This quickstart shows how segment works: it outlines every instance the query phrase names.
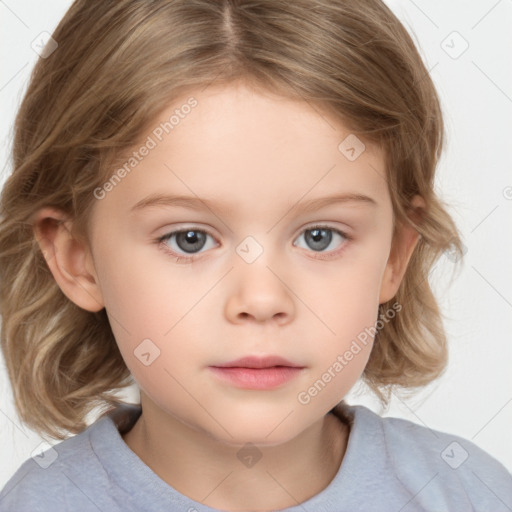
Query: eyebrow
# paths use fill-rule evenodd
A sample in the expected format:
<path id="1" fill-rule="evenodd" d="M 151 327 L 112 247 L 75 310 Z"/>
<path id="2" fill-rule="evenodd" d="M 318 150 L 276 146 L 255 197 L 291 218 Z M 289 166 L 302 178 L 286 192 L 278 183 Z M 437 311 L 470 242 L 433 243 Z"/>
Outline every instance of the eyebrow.
<path id="1" fill-rule="evenodd" d="M 171 207 L 183 207 L 191 209 L 208 209 L 212 211 L 226 212 L 234 209 L 227 203 L 220 203 L 216 200 L 189 196 L 156 193 L 151 194 L 137 202 L 131 209 L 130 212 L 135 212 L 143 210 L 147 208 L 162 206 Z M 378 206 L 377 202 L 369 196 L 357 193 L 344 193 L 318 198 L 303 202 L 299 201 L 287 210 L 297 209 L 305 214 L 333 204 L 338 204 L 353 203 L 371 206 Z"/>

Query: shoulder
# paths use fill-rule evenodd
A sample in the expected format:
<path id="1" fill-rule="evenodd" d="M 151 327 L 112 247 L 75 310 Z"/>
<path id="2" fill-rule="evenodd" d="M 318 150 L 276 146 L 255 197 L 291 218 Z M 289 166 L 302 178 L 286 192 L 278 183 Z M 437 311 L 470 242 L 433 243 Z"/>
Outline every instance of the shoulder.
<path id="1" fill-rule="evenodd" d="M 365 407 L 354 406 L 348 408 L 353 418 L 353 428 L 363 430 L 366 434 L 367 440 L 381 446 L 381 452 L 387 460 L 387 465 L 401 484 L 426 503 L 432 503 L 432 499 L 441 506 L 459 506 L 463 504 L 477 510 L 512 510 L 512 475 L 501 463 L 470 441 L 457 436 L 442 432 L 398 418 L 382 418 Z"/>
<path id="2" fill-rule="evenodd" d="M 108 477 L 102 464 L 96 453 L 96 449 L 91 440 L 92 436 L 101 434 L 107 444 L 109 436 L 113 436 L 117 429 L 111 418 L 103 417 L 84 431 L 55 445 L 25 461 L 0 492 L 0 512 L 24 510 L 55 511 L 69 510 L 94 511 L 98 510 L 95 498 L 108 481 Z"/>

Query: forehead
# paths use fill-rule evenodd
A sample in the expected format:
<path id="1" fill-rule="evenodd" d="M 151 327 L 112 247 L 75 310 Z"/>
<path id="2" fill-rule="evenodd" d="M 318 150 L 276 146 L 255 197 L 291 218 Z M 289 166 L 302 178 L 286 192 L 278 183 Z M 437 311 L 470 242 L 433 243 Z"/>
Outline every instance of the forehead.
<path id="1" fill-rule="evenodd" d="M 339 121 L 309 103 L 251 89 L 239 83 L 191 91 L 162 110 L 153 121 L 137 146 L 133 148 L 138 158 L 126 159 L 122 180 L 117 180 L 107 195 L 108 203 L 126 212 L 147 196 L 166 193 L 208 198 L 239 208 L 258 205 L 270 208 L 335 194 L 353 194 L 366 195 L 378 199 L 387 196 L 383 155 L 380 149 L 364 143 Z"/>

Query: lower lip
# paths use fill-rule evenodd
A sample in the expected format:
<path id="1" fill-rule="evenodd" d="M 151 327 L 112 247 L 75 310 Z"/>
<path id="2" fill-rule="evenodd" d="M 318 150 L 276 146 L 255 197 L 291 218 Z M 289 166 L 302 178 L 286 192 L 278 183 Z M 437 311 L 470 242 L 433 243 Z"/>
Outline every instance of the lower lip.
<path id="1" fill-rule="evenodd" d="M 275 366 L 276 367 L 262 368 L 228 367 L 209 367 L 212 371 L 221 378 L 238 387 L 246 389 L 262 390 L 276 388 L 288 382 L 300 374 L 302 368 L 297 367 Z"/>

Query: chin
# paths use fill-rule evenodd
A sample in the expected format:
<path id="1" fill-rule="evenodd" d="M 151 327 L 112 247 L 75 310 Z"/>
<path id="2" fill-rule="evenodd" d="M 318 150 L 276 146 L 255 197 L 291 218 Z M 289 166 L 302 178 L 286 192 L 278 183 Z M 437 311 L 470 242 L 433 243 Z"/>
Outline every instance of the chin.
<path id="1" fill-rule="evenodd" d="M 210 434 L 218 441 L 231 446 L 240 448 L 248 444 L 255 445 L 261 447 L 269 447 L 282 445 L 290 441 L 300 433 L 300 430 L 292 431 L 283 429 L 279 434 L 275 433 L 270 433 L 271 429 L 262 431 L 257 429 L 248 429 L 243 427 L 239 430 L 231 431 L 232 436 L 227 435 L 225 432 L 220 436 L 215 433 Z"/>
<path id="2" fill-rule="evenodd" d="M 268 447 L 281 445 L 290 441 L 300 434 L 310 426 L 310 422 L 298 421 L 295 414 L 289 412 L 285 414 L 275 415 L 266 415 L 255 413 L 236 417 L 232 415 L 222 422 L 222 427 L 216 423 L 208 422 L 208 425 L 197 426 L 210 437 L 218 441 L 228 445 L 241 447 L 249 443 L 263 447 L 268 446 Z"/>

